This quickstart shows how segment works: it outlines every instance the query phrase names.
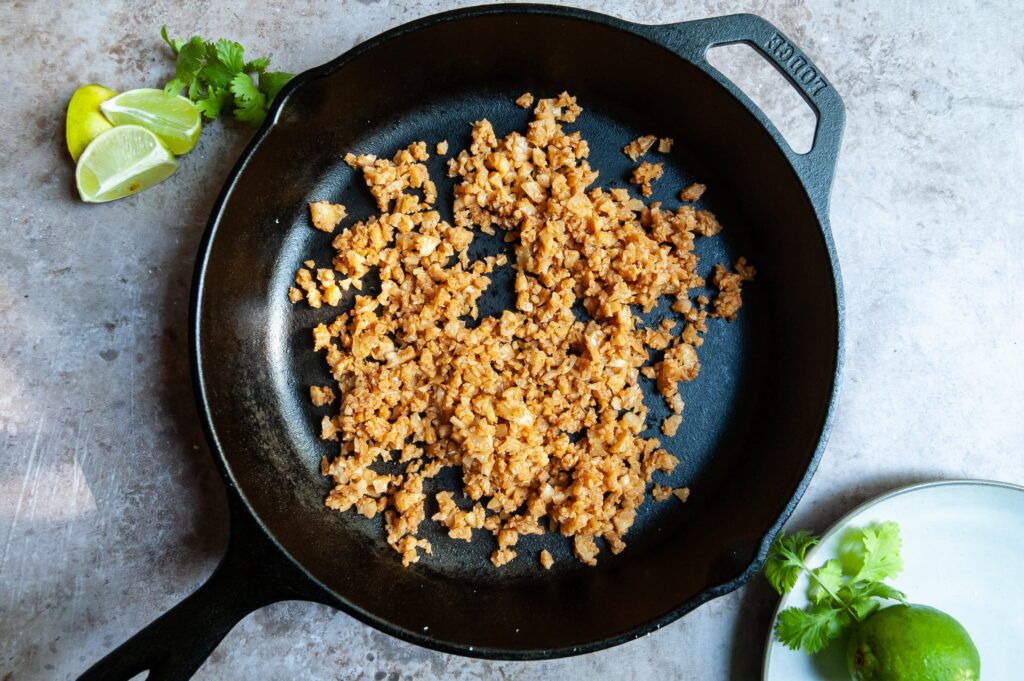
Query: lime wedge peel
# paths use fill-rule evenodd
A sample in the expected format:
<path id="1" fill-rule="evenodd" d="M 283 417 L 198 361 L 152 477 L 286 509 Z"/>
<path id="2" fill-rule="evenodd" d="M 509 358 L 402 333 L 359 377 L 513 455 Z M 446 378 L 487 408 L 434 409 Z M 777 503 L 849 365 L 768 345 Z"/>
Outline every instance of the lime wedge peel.
<path id="1" fill-rule="evenodd" d="M 171 175 L 177 169 L 177 162 L 171 152 L 160 138 L 150 130 L 136 125 L 118 125 L 104 132 L 91 142 L 82 154 L 76 168 L 76 184 L 83 202 L 99 203 L 127 197 L 157 184 Z"/>
<path id="2" fill-rule="evenodd" d="M 150 88 L 143 88 L 128 91 L 105 100 L 99 105 L 105 117 L 115 126 L 130 124 L 142 126 L 158 135 L 175 155 L 185 154 L 195 146 L 201 132 L 201 115 L 196 106 L 188 99 L 179 95 L 169 94 L 162 90 Z"/>
<path id="3" fill-rule="evenodd" d="M 66 117 L 66 143 L 72 159 L 76 162 L 91 141 L 113 126 L 103 115 L 100 108 L 101 103 L 115 96 L 115 91 L 96 84 L 88 84 L 80 87 L 74 92 L 69 102 Z"/>

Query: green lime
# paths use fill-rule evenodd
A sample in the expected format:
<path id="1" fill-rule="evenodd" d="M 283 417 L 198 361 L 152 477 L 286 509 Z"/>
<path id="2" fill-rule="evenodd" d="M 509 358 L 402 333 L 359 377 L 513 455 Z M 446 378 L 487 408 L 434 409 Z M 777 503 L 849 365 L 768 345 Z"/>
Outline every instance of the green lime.
<path id="1" fill-rule="evenodd" d="M 66 117 L 66 143 L 73 160 L 77 162 L 82 153 L 92 140 L 113 126 L 101 113 L 100 104 L 116 95 L 114 91 L 96 84 L 88 84 L 78 88 L 73 94 L 69 102 Z"/>
<path id="2" fill-rule="evenodd" d="M 149 130 L 134 124 L 114 127 L 98 136 L 82 153 L 76 169 L 76 182 L 79 193 L 83 201 L 96 203 L 109 201 L 129 196 L 160 182 L 172 174 L 177 167 L 177 162 L 162 140 Z"/>
<path id="3" fill-rule="evenodd" d="M 152 131 L 165 141 L 169 149 L 176 155 L 185 154 L 194 147 L 201 131 L 201 119 L 200 112 L 190 100 L 179 95 L 169 94 L 162 90 L 149 88 L 144 88 L 125 92 L 103 102 L 100 107 L 107 119 L 116 126 L 128 124 L 140 125 Z"/>
<path id="4" fill-rule="evenodd" d="M 961 624 L 951 616 L 931 607 L 920 605 L 895 605 L 880 610 L 858 625 L 850 637 L 847 649 L 847 665 L 852 678 L 856 681 L 977 681 L 980 677 L 980 657 L 971 637 Z"/>

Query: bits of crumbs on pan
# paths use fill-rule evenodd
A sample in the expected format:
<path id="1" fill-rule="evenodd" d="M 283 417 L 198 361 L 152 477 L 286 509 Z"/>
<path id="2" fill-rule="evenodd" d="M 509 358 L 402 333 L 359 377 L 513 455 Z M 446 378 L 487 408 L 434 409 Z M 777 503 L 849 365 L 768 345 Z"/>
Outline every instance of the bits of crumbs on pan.
<path id="1" fill-rule="evenodd" d="M 742 283 L 754 279 L 756 272 L 753 266 L 749 265 L 744 257 L 739 257 L 734 264 L 735 273 L 729 272 L 727 267 L 723 264 L 716 265 L 710 282 L 720 290 L 715 299 L 711 316 L 725 319 L 730 322 L 735 320 L 738 311 L 742 306 L 742 298 L 741 293 Z"/>
<path id="2" fill-rule="evenodd" d="M 310 268 L 316 266 L 312 260 L 304 261 L 305 268 L 298 268 L 294 280 L 299 288 L 291 287 L 288 294 L 289 299 L 292 304 L 296 303 L 304 297 L 311 308 L 319 309 L 324 303 L 330 306 L 337 306 L 351 282 L 347 280 L 336 281 L 334 270 L 327 268 L 320 268 L 316 270 L 316 279 L 314 279 Z"/>
<path id="3" fill-rule="evenodd" d="M 696 378 L 700 370 L 700 363 L 694 346 L 679 340 L 666 351 L 661 362 L 656 365 L 656 386 L 675 414 L 681 414 L 685 406 L 678 390 L 678 382 L 690 382 Z"/>
<path id="4" fill-rule="evenodd" d="M 442 140 L 436 144 L 435 150 L 437 155 L 442 156 L 448 153 L 449 145 L 447 140 Z"/>
<path id="5" fill-rule="evenodd" d="M 393 161 L 378 158 L 374 155 L 356 155 L 349 153 L 344 156 L 345 162 L 353 168 L 362 170 L 366 183 L 380 210 L 386 212 L 391 202 L 395 200 L 394 214 L 408 214 L 429 210 L 436 201 L 437 195 L 436 185 L 429 177 L 428 168 L 422 163 L 429 158 L 425 142 L 419 141 L 398 152 Z M 422 203 L 415 195 L 403 193 L 409 188 L 422 190 L 423 196 Z M 337 241 L 346 235 L 344 233 L 335 239 L 334 248 L 340 250 Z M 366 274 L 363 269 L 358 275 Z M 382 248 L 387 242 L 379 244 Z M 353 247 L 360 245 L 352 242 Z"/>
<path id="6" fill-rule="evenodd" d="M 696 348 L 703 342 L 707 313 L 692 304 L 688 291 L 705 283 L 696 271 L 695 239 L 722 229 L 712 214 L 684 205 L 672 211 L 630 197 L 627 190 L 592 187 L 599 174 L 588 165 L 589 146 L 579 133 L 562 129 L 583 111 L 568 93 L 539 100 L 525 134 L 515 131 L 499 139 L 487 119 L 473 124 L 471 146 L 448 161 L 449 176 L 456 179 L 453 221 L 447 223 L 434 208 L 437 193 L 422 162 L 427 158 L 425 142 L 415 142 L 388 159 L 347 154 L 346 162 L 361 170 L 381 213 L 350 226 L 333 238 L 333 270 L 317 271 L 318 289 L 308 269 L 295 275 L 300 290 L 323 297 L 326 286 L 361 289 L 362 277 L 376 267 L 380 281 L 379 295 L 357 295 L 352 308 L 313 329 L 314 350 L 323 352 L 338 386 L 338 412 L 321 420 L 321 437 L 339 442 L 339 455 L 320 464 L 333 483 L 326 506 L 371 517 L 383 513 L 387 541 L 408 566 L 433 547 L 417 533 L 426 516 L 424 484 L 446 467 L 461 468 L 460 505 L 452 491 L 433 494 L 439 510 L 430 518 L 446 528 L 451 538 L 472 541 L 476 532 L 495 536 L 494 566 L 514 560 L 519 536 L 553 531 L 572 538 L 576 558 L 594 565 L 602 545 L 618 554 L 655 475 L 671 472 L 679 462 L 656 439 L 640 437 L 648 424 L 638 373 L 651 377 L 676 416 L 684 410 L 677 383 L 695 379 L 700 369 Z M 502 230 L 515 248 L 515 305 L 497 317 L 480 318 L 477 302 L 490 284 L 492 271 L 509 263 L 503 254 L 471 260 L 467 252 L 477 229 L 490 235 Z M 664 295 L 674 297 L 672 308 L 685 320 L 682 332 L 673 337 L 674 319 L 646 329 L 632 307 L 650 312 Z M 648 351 L 664 348 L 664 359 L 650 366 Z M 381 474 L 372 466 L 393 461 L 400 469 Z M 572 309 L 579 301 L 590 317 L 579 321 Z M 653 493 L 663 499 L 672 489 L 659 484 Z M 405 189 L 422 189 L 423 201 Z"/>
<path id="7" fill-rule="evenodd" d="M 642 162 L 638 167 L 634 169 L 630 178 L 630 182 L 640 186 L 643 197 L 650 197 L 652 193 L 651 183 L 662 177 L 664 172 L 663 164 L 660 163 L 654 164 L 647 162 Z"/>
<path id="8" fill-rule="evenodd" d="M 317 270 L 317 280 L 320 285 L 321 300 L 331 306 L 337 306 L 343 295 L 342 289 L 335 280 L 335 273 L 333 269 L 325 268 L 321 268 Z"/>
<path id="9" fill-rule="evenodd" d="M 313 405 L 319 407 L 332 404 L 335 400 L 336 396 L 332 388 L 328 386 L 310 386 L 310 397 Z"/>
<path id="10" fill-rule="evenodd" d="M 520 97 L 515 100 L 515 104 L 520 107 L 526 109 L 530 108 L 534 102 L 534 96 L 529 92 L 524 92 Z"/>
<path id="11" fill-rule="evenodd" d="M 337 440 L 337 428 L 331 418 L 327 416 L 324 416 L 321 421 L 321 439 L 326 440 Z"/>
<path id="12" fill-rule="evenodd" d="M 300 268 L 296 273 L 294 280 L 300 289 L 305 292 L 307 302 L 311 308 L 317 309 L 321 307 L 322 298 L 319 290 L 310 270 L 306 268 Z M 297 300 L 290 291 L 289 298 L 294 304 Z"/>
<path id="13" fill-rule="evenodd" d="M 669 153 L 674 143 L 674 138 L 664 137 L 666 138 L 660 138 L 658 142 L 658 152 L 663 153 Z"/>
<path id="14" fill-rule="evenodd" d="M 664 435 L 671 437 L 677 433 L 678 429 L 682 422 L 682 418 L 680 414 L 675 414 L 668 417 L 662 421 L 661 430 Z"/>
<path id="15" fill-rule="evenodd" d="M 545 549 L 540 551 L 539 556 L 539 561 L 542 567 L 546 570 L 550 570 L 554 563 L 554 559 L 548 550 Z"/>
<path id="16" fill-rule="evenodd" d="M 331 203 L 326 201 L 318 201 L 309 203 L 312 222 L 315 228 L 326 233 L 332 233 L 340 222 L 346 217 L 347 211 L 344 205 Z"/>
<path id="17" fill-rule="evenodd" d="M 676 488 L 678 489 L 673 490 L 673 494 L 683 503 L 686 503 L 690 495 L 690 490 L 688 487 Z"/>
<path id="18" fill-rule="evenodd" d="M 303 263 L 304 267 L 312 269 L 317 265 L 316 264 L 314 260 L 305 260 Z"/>
<path id="19" fill-rule="evenodd" d="M 699 183 L 692 183 L 682 190 L 679 197 L 681 201 L 688 202 L 694 202 L 700 199 L 706 190 L 706 185 Z"/>
<path id="20" fill-rule="evenodd" d="M 623 148 L 623 152 L 634 162 L 635 162 L 645 155 L 655 143 L 658 138 L 654 135 L 644 135 L 630 142 Z"/>
<path id="21" fill-rule="evenodd" d="M 652 488 L 651 495 L 653 500 L 659 502 L 668 499 L 672 494 L 673 489 L 670 486 L 657 484 Z"/>

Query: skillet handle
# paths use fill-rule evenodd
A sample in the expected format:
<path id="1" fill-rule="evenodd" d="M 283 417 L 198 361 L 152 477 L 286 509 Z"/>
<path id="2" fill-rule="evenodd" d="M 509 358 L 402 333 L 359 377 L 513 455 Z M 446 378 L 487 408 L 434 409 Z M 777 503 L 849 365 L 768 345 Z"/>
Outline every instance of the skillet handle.
<path id="1" fill-rule="evenodd" d="M 148 669 L 147 681 L 183 681 L 190 678 L 231 629 L 242 619 L 254 610 L 277 601 L 295 599 L 316 600 L 316 594 L 310 582 L 270 542 L 248 514 L 233 510 L 229 543 L 225 554 L 212 576 L 194 592 L 95 664 L 79 677 L 79 681 L 126 681 Z"/>
<path id="2" fill-rule="evenodd" d="M 750 112 L 758 118 L 784 152 L 803 182 L 821 218 L 827 220 L 829 199 L 845 123 L 845 109 L 841 98 L 819 69 L 794 43 L 772 24 L 759 16 L 748 14 L 737 14 L 670 25 L 654 26 L 654 38 L 693 63 L 717 81 L 741 101 Z M 737 43 L 745 44 L 756 50 L 774 66 L 801 95 L 817 116 L 817 124 L 811 149 L 804 154 L 796 153 L 762 111 L 734 84 L 706 60 L 707 51 L 714 46 Z"/>

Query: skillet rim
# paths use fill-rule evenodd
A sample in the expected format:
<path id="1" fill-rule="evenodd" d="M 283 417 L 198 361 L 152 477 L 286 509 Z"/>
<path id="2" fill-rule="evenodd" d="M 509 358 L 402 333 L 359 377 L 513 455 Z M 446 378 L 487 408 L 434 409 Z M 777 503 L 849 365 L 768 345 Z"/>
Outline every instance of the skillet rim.
<path id="1" fill-rule="evenodd" d="M 828 215 L 830 187 L 820 206 L 813 198 L 803 177 L 770 120 L 728 79 L 713 77 L 714 67 L 699 65 L 653 38 L 653 31 L 703 21 L 699 19 L 671 24 L 640 24 L 597 12 L 569 6 L 505 3 L 492 5 L 478 5 L 428 15 L 390 29 L 354 46 L 328 62 L 297 74 L 279 93 L 260 128 L 254 134 L 227 177 L 213 207 L 198 247 L 189 302 L 189 355 L 192 384 L 201 425 L 226 489 L 232 526 L 247 522 L 259 529 L 261 539 L 315 588 L 309 599 L 329 605 L 386 634 L 432 650 L 475 658 L 524 661 L 553 659 L 599 651 L 641 638 L 671 623 L 709 601 L 742 587 L 759 571 L 765 560 L 772 540 L 792 514 L 815 473 L 828 442 L 841 387 L 845 345 L 845 306 L 839 266 Z M 201 307 L 204 302 L 206 271 L 210 255 L 226 207 L 248 163 L 273 130 L 291 95 L 311 82 L 330 75 L 360 55 L 407 34 L 441 23 L 494 15 L 546 15 L 605 26 L 651 42 L 666 51 L 666 57 L 674 56 L 705 72 L 744 106 L 780 147 L 819 226 L 829 262 L 836 313 L 836 334 L 832 386 L 814 451 L 790 499 L 764 535 L 750 564 L 733 579 L 708 587 L 664 613 L 622 633 L 575 646 L 532 649 L 485 648 L 439 640 L 421 632 L 402 628 L 366 609 L 361 608 L 325 584 L 289 552 L 259 516 L 236 479 L 218 437 L 205 386 L 201 346 Z M 227 550 L 236 539 L 232 532 Z M 251 531 L 243 541 L 252 541 Z"/>

